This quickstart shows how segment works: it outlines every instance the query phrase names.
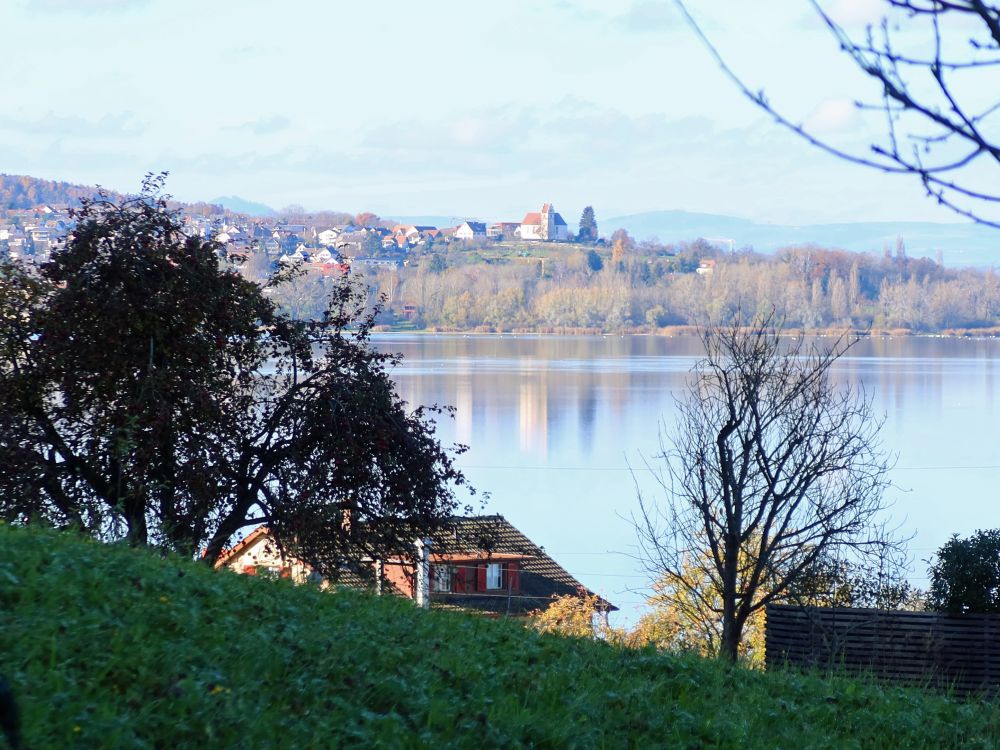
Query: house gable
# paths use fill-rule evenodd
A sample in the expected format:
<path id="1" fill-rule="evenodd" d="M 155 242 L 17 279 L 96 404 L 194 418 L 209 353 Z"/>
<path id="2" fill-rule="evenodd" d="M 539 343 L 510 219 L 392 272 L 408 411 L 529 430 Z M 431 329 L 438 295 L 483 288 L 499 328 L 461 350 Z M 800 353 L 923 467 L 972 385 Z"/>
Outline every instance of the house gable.
<path id="1" fill-rule="evenodd" d="M 430 548 L 431 582 L 430 605 L 474 611 L 494 616 L 524 616 L 547 607 L 553 597 L 591 592 L 501 515 L 473 517 L 453 517 L 439 534 L 432 538 Z M 312 567 L 294 557 L 282 555 L 266 527 L 259 527 L 220 558 L 215 568 L 228 567 L 236 572 L 254 575 L 264 573 L 291 578 L 297 582 L 318 579 Z M 415 561 L 409 557 L 370 563 L 377 570 L 382 568 L 382 592 L 415 598 Z M 346 571 L 339 581 L 341 585 L 363 587 L 367 582 L 356 574 Z M 599 609 L 613 612 L 617 607 L 598 596 Z"/>
<path id="2" fill-rule="evenodd" d="M 461 590 L 449 592 L 431 590 L 431 604 L 453 606 L 500 615 L 524 615 L 546 608 L 554 596 L 578 595 L 582 591 L 593 594 L 551 557 L 501 515 L 453 518 L 447 531 L 434 538 L 431 548 L 431 564 L 450 564 L 465 572 L 465 581 L 469 580 L 469 570 L 475 571 L 475 585 L 468 584 Z M 490 564 L 501 565 L 502 587 L 490 588 L 485 580 Z M 614 605 L 599 597 L 600 606 L 606 611 L 617 610 Z"/>
<path id="3" fill-rule="evenodd" d="M 486 237 L 486 227 L 485 223 L 481 222 L 466 221 L 456 228 L 454 236 L 459 239 L 465 240 L 469 240 Z"/>

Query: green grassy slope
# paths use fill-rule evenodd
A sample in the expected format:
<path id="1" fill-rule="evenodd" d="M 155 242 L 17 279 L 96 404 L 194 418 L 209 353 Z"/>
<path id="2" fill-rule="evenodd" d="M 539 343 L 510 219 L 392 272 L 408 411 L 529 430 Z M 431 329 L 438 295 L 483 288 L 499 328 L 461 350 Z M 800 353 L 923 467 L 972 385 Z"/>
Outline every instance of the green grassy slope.
<path id="1" fill-rule="evenodd" d="M 26 743 L 33 750 L 48 748 L 550 747 L 791 748 L 993 747 L 1000 743 L 1000 709 L 990 705 L 954 702 L 913 691 L 788 674 L 754 673 L 695 658 L 679 658 L 532 633 L 517 625 L 457 613 L 416 611 L 409 602 L 344 593 L 335 595 L 289 584 L 210 571 L 196 564 L 81 540 L 75 536 L 0 526 L 0 672 L 7 674 L 22 704 Z"/>

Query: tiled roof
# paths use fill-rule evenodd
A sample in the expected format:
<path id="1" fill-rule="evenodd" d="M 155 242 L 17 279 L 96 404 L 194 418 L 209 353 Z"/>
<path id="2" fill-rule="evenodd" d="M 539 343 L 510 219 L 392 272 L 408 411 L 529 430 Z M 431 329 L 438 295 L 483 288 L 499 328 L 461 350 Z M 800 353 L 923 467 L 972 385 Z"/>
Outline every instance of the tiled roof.
<path id="1" fill-rule="evenodd" d="M 253 544 L 259 539 L 269 535 L 269 529 L 265 526 L 261 525 L 256 528 L 231 548 L 224 549 L 214 564 L 214 568 L 220 568 L 228 564 L 231 559 Z"/>
<path id="2" fill-rule="evenodd" d="M 471 517 L 454 517 L 450 523 L 450 530 L 435 537 L 431 549 L 432 554 L 453 554 L 468 553 L 472 559 L 481 551 L 520 556 L 520 592 L 509 597 L 504 593 L 493 595 L 431 592 L 432 603 L 448 603 L 472 609 L 514 614 L 520 614 L 545 608 L 554 596 L 574 595 L 583 590 L 589 594 L 593 594 L 545 552 L 543 548 L 533 542 L 501 515 Z M 600 599 L 610 612 L 618 609 L 612 603 Z"/>
<path id="3" fill-rule="evenodd" d="M 523 225 L 541 225 L 541 214 L 538 212 L 528 212 L 525 216 L 521 223 Z"/>
<path id="4" fill-rule="evenodd" d="M 496 560 L 518 560 L 519 589 L 515 592 L 508 591 L 465 593 L 430 592 L 433 606 L 450 606 L 496 614 L 521 615 L 548 607 L 553 597 L 578 594 L 582 591 L 593 594 L 552 558 L 501 515 L 453 517 L 442 532 L 433 537 L 430 549 L 432 564 L 436 556 L 444 556 L 448 564 L 461 566 L 465 560 L 471 565 L 480 564 L 494 555 Z M 373 581 L 349 564 L 338 569 L 336 585 L 363 588 L 371 587 Z M 223 553 L 215 567 L 223 567 L 233 556 L 270 532 L 262 525 L 254 530 L 241 542 Z M 601 606 L 610 612 L 619 609 L 600 597 Z M 388 584 L 384 589 L 387 593 L 405 595 Z"/>

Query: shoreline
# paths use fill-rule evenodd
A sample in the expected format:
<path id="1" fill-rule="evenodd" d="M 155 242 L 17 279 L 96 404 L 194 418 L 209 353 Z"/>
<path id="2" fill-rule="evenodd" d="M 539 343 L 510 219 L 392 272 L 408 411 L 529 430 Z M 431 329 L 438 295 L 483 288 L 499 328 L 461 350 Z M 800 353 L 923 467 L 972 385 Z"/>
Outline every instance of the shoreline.
<path id="1" fill-rule="evenodd" d="M 481 326 L 469 329 L 436 327 L 419 329 L 384 325 L 374 327 L 372 333 L 394 335 L 435 335 L 496 336 L 592 336 L 599 337 L 622 336 L 653 336 L 668 337 L 697 336 L 700 328 L 694 325 L 681 325 L 656 328 L 632 328 L 610 333 L 597 328 L 550 327 L 498 330 Z M 946 329 L 942 331 L 912 331 L 907 329 L 889 328 L 858 329 L 854 328 L 826 328 L 818 329 L 786 328 L 781 335 L 826 337 L 848 335 L 864 338 L 941 338 L 964 339 L 989 339 L 1000 338 L 1000 327 Z"/>

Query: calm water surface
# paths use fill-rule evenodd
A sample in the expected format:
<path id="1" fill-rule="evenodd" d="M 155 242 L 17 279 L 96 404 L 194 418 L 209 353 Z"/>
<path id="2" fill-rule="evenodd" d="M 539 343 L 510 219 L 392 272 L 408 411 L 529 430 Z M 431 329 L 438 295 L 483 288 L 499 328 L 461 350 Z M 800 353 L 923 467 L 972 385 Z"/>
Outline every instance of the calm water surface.
<path id="1" fill-rule="evenodd" d="M 641 611 L 648 578 L 634 558 L 636 536 L 628 517 L 637 510 L 636 489 L 651 497 L 658 493 L 645 462 L 655 463 L 661 428 L 672 424 L 675 397 L 682 396 L 688 372 L 701 353 L 697 339 L 690 337 L 580 337 L 433 335 L 384 335 L 375 338 L 378 347 L 403 353 L 406 358 L 393 374 L 403 398 L 412 404 L 451 404 L 457 408 L 454 420 L 442 420 L 437 431 L 445 443 L 461 442 L 471 448 L 458 462 L 475 487 L 491 495 L 485 512 L 500 513 L 547 551 L 582 582 L 622 608 L 621 622 L 632 622 Z M 914 584 L 925 585 L 926 559 L 950 534 L 1000 526 L 994 495 L 1000 471 L 996 396 L 1000 339 L 963 340 L 943 338 L 878 338 L 862 342 L 837 364 L 835 378 L 862 384 L 873 393 L 877 410 L 888 418 L 882 434 L 886 449 L 898 457 L 889 492 L 893 520 L 917 535 L 911 544 Z"/>

